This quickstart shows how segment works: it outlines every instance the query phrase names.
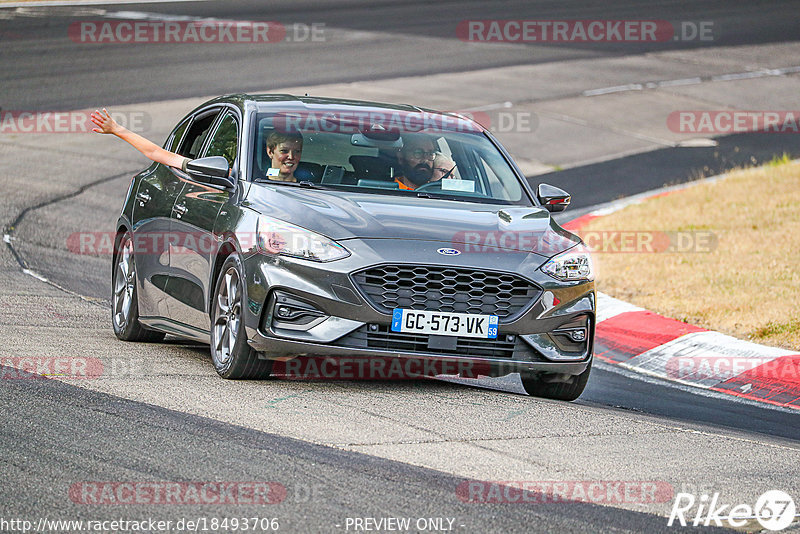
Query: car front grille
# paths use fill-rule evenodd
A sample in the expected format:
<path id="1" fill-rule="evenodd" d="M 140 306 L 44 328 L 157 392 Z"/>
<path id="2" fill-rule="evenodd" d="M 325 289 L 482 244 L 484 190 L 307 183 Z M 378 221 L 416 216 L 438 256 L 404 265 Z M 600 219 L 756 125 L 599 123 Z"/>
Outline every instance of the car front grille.
<path id="1" fill-rule="evenodd" d="M 436 355 L 448 355 L 466 357 L 509 359 L 528 361 L 544 360 L 541 355 L 516 335 L 510 340 L 503 333 L 496 339 L 487 339 L 464 337 L 433 336 L 426 334 L 411 334 L 391 331 L 388 325 L 371 324 L 363 326 L 332 343 L 341 347 Z"/>
<path id="2" fill-rule="evenodd" d="M 353 280 L 376 308 L 383 313 L 390 314 L 394 308 L 495 315 L 501 319 L 512 320 L 538 298 L 542 290 L 537 286 L 515 274 L 472 269 L 436 266 L 396 264 L 375 266 L 352 274 Z"/>

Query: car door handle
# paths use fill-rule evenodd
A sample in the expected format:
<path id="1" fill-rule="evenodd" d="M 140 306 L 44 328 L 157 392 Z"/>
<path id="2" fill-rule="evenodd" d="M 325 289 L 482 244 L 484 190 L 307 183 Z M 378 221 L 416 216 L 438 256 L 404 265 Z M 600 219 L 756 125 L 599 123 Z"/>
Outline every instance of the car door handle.
<path id="1" fill-rule="evenodd" d="M 147 192 L 138 192 L 135 198 L 139 201 L 140 205 L 141 206 L 145 206 L 143 205 L 150 201 L 151 197 L 150 196 Z"/>
<path id="2" fill-rule="evenodd" d="M 173 206 L 173 212 L 177 213 L 176 214 L 176 217 L 179 218 L 187 212 L 187 207 L 186 209 L 185 205 L 179 204 L 177 204 Z"/>

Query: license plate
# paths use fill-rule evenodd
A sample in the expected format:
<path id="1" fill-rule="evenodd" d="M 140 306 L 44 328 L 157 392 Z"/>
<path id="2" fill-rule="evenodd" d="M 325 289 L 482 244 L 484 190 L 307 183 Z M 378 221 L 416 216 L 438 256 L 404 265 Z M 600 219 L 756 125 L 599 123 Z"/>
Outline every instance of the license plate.
<path id="1" fill-rule="evenodd" d="M 497 338 L 498 330 L 498 315 L 489 315 L 413 310 L 397 308 L 393 310 L 392 331 L 406 333 L 414 333 L 492 339 Z"/>

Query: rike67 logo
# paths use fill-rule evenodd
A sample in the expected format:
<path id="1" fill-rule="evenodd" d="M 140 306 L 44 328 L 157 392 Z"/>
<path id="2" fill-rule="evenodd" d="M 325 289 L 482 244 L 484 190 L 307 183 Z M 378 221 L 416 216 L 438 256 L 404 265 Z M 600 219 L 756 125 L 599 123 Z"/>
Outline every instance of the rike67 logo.
<path id="1" fill-rule="evenodd" d="M 681 492 L 676 495 L 667 525 L 672 527 L 676 522 L 681 526 L 711 526 L 740 528 L 753 526 L 753 520 L 757 521 L 763 529 L 771 531 L 779 531 L 785 529 L 796 520 L 796 506 L 791 496 L 781 490 L 770 490 L 761 495 L 756 501 L 755 506 L 748 504 L 740 504 L 734 505 L 720 502 L 720 494 L 716 492 L 711 495 L 703 494 L 697 499 L 694 494 Z"/>

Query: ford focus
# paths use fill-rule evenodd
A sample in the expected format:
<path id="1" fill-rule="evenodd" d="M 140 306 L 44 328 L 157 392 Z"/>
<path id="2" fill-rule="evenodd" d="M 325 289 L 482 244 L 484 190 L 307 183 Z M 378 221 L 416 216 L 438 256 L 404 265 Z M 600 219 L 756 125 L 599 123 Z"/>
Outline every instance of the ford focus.
<path id="1" fill-rule="evenodd" d="M 209 344 L 214 368 L 224 379 L 268 378 L 277 364 L 320 357 L 333 364 L 343 359 L 438 362 L 427 368 L 467 376 L 502 376 L 518 372 L 528 394 L 572 401 L 584 390 L 592 364 L 596 301 L 591 257 L 579 238 L 559 226 L 550 215 L 567 207 L 570 195 L 546 183 L 533 187 L 490 131 L 466 116 L 410 106 L 283 95 L 232 95 L 208 101 L 179 121 L 163 146 L 190 159 L 185 171 L 155 163 L 133 178 L 118 221 L 112 275 L 112 326 L 118 338 L 128 341 L 158 341 L 168 334 Z"/>

